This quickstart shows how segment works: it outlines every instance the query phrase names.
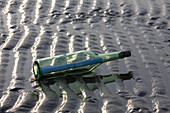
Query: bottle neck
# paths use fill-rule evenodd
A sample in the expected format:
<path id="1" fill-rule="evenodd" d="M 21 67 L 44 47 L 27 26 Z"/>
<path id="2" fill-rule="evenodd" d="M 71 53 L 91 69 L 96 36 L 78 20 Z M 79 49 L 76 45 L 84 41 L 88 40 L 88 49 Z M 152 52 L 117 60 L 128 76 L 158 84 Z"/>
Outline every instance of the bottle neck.
<path id="1" fill-rule="evenodd" d="M 120 52 L 115 52 L 104 54 L 99 54 L 97 55 L 103 59 L 103 63 L 104 62 L 115 60 L 120 59 L 131 56 L 131 52 L 129 51 L 118 51 Z"/>
<path id="2" fill-rule="evenodd" d="M 104 62 L 115 60 L 120 59 L 120 53 L 122 52 L 115 52 L 111 53 L 103 54 L 99 54 L 97 55 L 103 59 L 103 63 Z"/>

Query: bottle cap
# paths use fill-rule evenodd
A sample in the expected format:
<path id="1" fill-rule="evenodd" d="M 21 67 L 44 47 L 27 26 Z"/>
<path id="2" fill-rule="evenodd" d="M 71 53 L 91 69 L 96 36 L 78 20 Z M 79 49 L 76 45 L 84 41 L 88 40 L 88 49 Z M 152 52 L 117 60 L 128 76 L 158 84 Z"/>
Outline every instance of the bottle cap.
<path id="1" fill-rule="evenodd" d="M 131 56 L 131 52 L 129 51 L 124 51 L 123 54 L 124 52 L 124 57 L 130 57 Z"/>
<path id="2" fill-rule="evenodd" d="M 129 51 L 124 51 L 120 52 L 119 56 L 120 58 L 129 57 L 131 56 L 131 52 Z"/>

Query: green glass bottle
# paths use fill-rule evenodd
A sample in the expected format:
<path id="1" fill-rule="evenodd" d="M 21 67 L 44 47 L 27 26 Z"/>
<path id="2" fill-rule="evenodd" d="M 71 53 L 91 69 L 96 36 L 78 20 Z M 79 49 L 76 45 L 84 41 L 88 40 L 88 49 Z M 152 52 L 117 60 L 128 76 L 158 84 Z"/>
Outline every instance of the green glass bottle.
<path id="1" fill-rule="evenodd" d="M 93 52 L 89 51 L 77 51 L 79 52 L 75 52 L 57 56 L 44 58 L 36 60 L 33 64 L 33 70 L 35 77 L 35 78 L 40 79 L 44 77 L 55 76 L 53 75 L 60 77 L 71 75 L 79 75 L 85 73 L 91 72 L 93 70 L 101 64 L 105 62 L 115 60 L 120 59 L 131 56 L 131 55 L 130 51 L 124 51 L 116 52 L 105 54 L 97 54 Z"/>

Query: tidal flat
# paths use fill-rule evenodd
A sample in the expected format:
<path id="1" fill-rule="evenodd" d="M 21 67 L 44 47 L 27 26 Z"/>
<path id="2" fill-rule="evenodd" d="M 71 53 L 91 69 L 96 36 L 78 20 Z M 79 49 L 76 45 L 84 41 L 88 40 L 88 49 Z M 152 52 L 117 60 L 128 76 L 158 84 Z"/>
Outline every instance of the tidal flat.
<path id="1" fill-rule="evenodd" d="M 170 51 L 170 0 L 0 0 L 0 113 L 67 113 L 128 113 L 169 113 L 170 111 Z M 72 80 L 60 79 L 51 82 L 43 81 L 39 83 L 35 80 L 32 68 L 33 63 L 36 59 L 69 53 L 82 50 L 87 50 L 101 54 L 119 51 L 131 51 L 132 56 L 124 59 L 113 61 L 101 65 L 93 71 L 103 76 L 113 73 L 124 73 L 133 72 L 133 78 L 124 81 L 120 79 L 110 83 L 104 84 L 98 81 L 94 83 L 96 88 L 89 88 L 93 86 L 88 84 L 82 80 Z M 78 81 L 79 85 L 73 85 L 74 81 Z"/>

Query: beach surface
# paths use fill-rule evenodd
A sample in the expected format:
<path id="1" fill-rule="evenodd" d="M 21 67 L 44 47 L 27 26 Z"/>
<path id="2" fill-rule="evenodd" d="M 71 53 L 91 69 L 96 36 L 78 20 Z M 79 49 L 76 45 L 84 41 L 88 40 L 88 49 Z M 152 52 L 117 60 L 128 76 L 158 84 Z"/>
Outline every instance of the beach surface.
<path id="1" fill-rule="evenodd" d="M 170 0 L 0 0 L 0 113 L 58 113 L 63 113 L 67 112 L 72 113 L 125 113 L 129 113 L 133 112 L 138 113 L 170 113 L 170 40 Z M 131 57 L 103 64 L 94 70 L 97 74 L 104 75 L 115 73 L 125 73 L 133 71 L 133 79 L 123 81 L 119 80 L 105 85 L 98 84 L 101 89 L 90 90 L 86 83 L 80 80 L 79 85 L 84 88 L 83 93 L 78 95 L 71 89 L 66 80 L 59 80 L 51 85 L 43 82 L 40 86 L 36 85 L 32 69 L 32 64 L 36 59 L 74 52 L 82 50 L 88 50 L 97 53 L 107 53 L 119 51 L 131 51 L 132 55 Z"/>

